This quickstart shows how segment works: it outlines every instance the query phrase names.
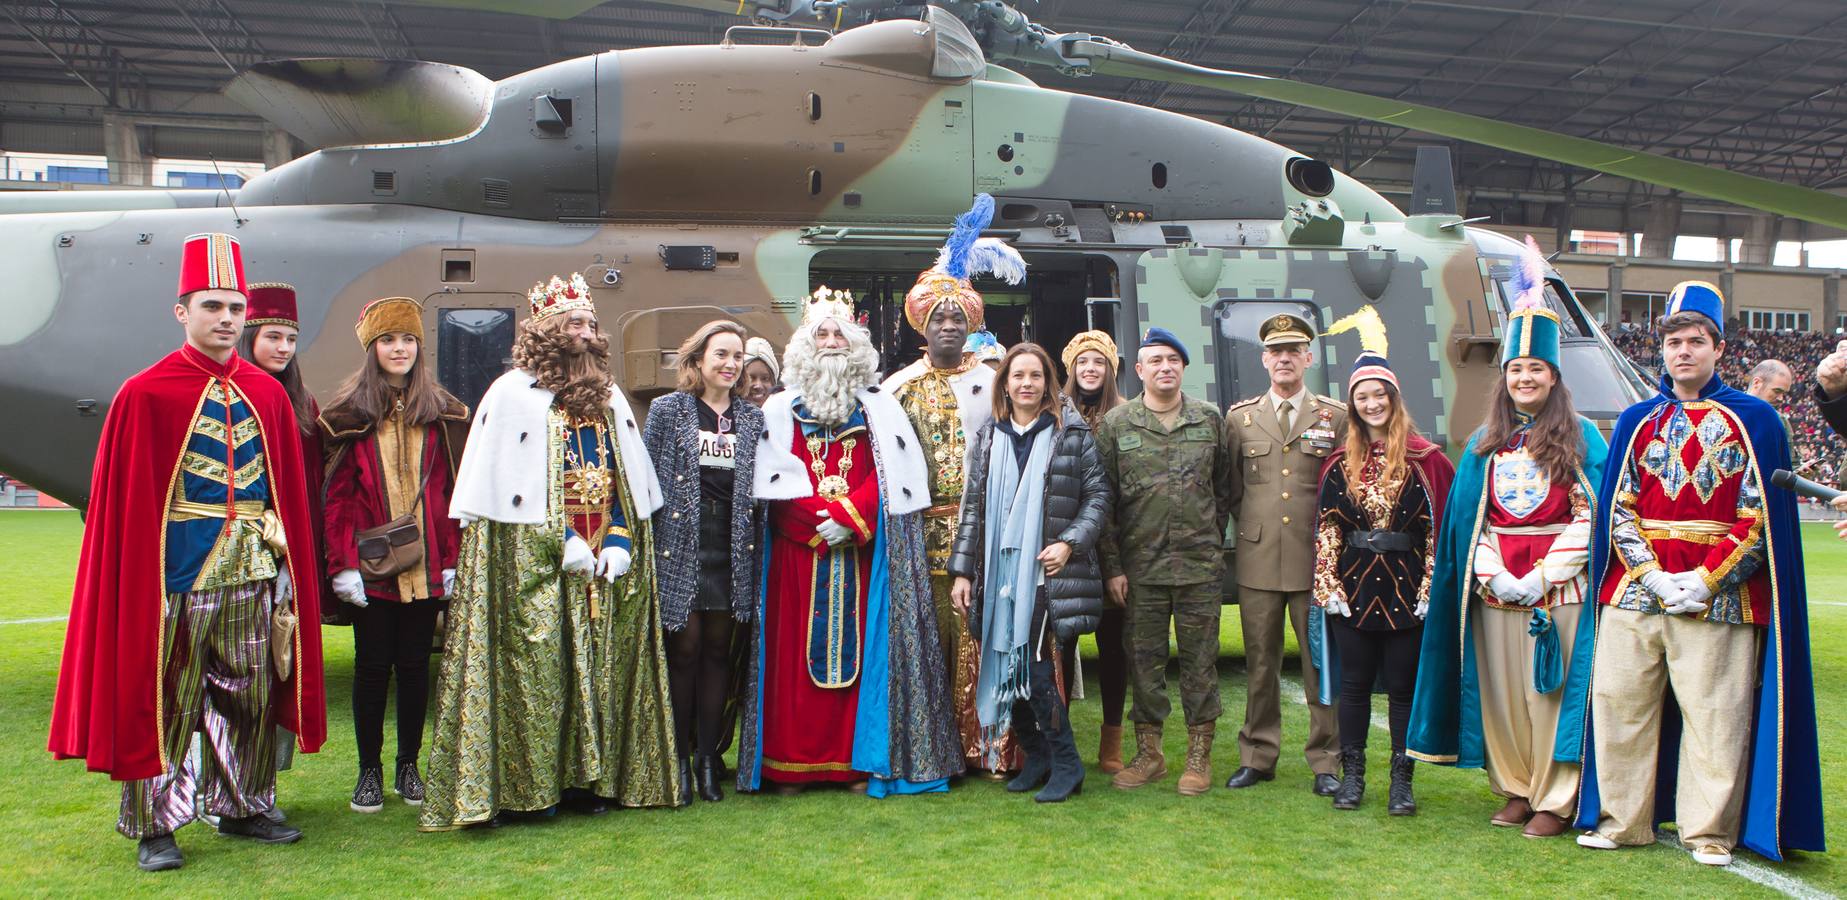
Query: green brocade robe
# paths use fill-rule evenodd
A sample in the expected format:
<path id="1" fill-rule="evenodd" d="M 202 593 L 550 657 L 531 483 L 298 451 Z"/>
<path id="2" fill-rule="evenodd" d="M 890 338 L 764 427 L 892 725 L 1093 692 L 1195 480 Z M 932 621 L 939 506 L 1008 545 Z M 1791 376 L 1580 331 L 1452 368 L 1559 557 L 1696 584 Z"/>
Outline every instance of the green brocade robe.
<path id="1" fill-rule="evenodd" d="M 671 806 L 679 793 L 664 642 L 660 626 L 649 519 L 637 515 L 628 490 L 617 490 L 633 541 L 632 568 L 615 582 L 561 572 L 565 526 L 562 491 L 563 427 L 550 428 L 550 521 L 543 525 L 517 525 L 481 519 L 465 527 L 445 624 L 444 653 L 436 685 L 433 736 L 420 829 L 443 830 L 485 822 L 499 811 L 539 811 L 559 803 L 565 789 L 580 788 L 628 807 Z M 627 485 L 619 454 L 612 457 L 614 485 Z"/>

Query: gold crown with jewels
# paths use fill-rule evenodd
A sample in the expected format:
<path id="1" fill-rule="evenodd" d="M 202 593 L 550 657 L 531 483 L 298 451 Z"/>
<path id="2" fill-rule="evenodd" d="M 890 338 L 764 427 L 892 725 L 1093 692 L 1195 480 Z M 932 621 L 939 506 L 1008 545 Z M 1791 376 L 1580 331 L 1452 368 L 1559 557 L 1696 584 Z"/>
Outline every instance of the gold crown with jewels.
<path id="1" fill-rule="evenodd" d="M 558 276 L 553 276 L 549 281 L 536 284 L 527 294 L 531 307 L 531 318 L 535 321 L 576 310 L 595 312 L 590 287 L 580 274 L 572 273 L 568 281 Z"/>

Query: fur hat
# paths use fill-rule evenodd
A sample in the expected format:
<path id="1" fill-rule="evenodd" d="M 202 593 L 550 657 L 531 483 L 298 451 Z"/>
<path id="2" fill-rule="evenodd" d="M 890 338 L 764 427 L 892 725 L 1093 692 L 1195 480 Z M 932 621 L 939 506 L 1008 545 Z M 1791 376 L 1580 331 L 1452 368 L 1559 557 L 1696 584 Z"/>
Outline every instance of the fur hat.
<path id="1" fill-rule="evenodd" d="M 372 301 L 362 311 L 355 329 L 362 348 L 369 348 L 377 338 L 387 333 L 398 332 L 411 334 L 421 343 L 423 339 L 422 305 L 414 299 L 403 297 L 392 297 Z"/>

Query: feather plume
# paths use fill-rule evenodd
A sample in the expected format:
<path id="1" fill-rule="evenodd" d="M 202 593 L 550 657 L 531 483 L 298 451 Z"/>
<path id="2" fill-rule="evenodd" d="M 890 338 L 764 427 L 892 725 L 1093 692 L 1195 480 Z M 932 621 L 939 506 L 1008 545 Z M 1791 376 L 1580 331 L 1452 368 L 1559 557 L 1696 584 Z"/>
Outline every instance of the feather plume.
<path id="1" fill-rule="evenodd" d="M 1532 235 L 1526 235 L 1523 251 L 1513 269 L 1510 286 L 1513 311 L 1535 308 L 1544 308 L 1545 270 L 1544 256 Z"/>
<path id="2" fill-rule="evenodd" d="M 1386 327 L 1376 310 L 1370 305 L 1364 305 L 1354 312 L 1335 321 L 1323 333 L 1325 337 L 1349 331 L 1358 331 L 1362 350 L 1382 356 L 1387 356 L 1388 343 Z"/>
<path id="3" fill-rule="evenodd" d="M 1020 253 L 1005 241 L 998 238 L 981 238 L 974 243 L 970 250 L 966 267 L 966 277 L 982 274 L 991 274 L 1011 285 L 1019 285 L 1025 278 L 1027 265 Z"/>
<path id="4" fill-rule="evenodd" d="M 971 252 L 977 243 L 981 232 L 991 223 L 994 212 L 994 202 L 992 196 L 986 193 L 976 194 L 974 205 L 966 212 L 957 217 L 949 238 L 939 253 L 935 267 L 953 277 L 964 280 L 969 278 Z"/>

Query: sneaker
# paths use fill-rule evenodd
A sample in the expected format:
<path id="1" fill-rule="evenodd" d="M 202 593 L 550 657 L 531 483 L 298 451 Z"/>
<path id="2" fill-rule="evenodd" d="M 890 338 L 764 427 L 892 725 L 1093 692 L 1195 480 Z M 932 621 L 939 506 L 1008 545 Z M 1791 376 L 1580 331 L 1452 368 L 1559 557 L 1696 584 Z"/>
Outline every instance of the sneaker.
<path id="1" fill-rule="evenodd" d="M 1691 854 L 1694 861 L 1705 865 L 1716 866 L 1729 866 L 1732 861 L 1732 854 L 1725 848 L 1715 844 L 1704 844 L 1692 849 Z"/>
<path id="2" fill-rule="evenodd" d="M 139 840 L 137 850 L 137 865 L 141 870 L 150 872 L 181 868 L 184 862 L 183 856 L 177 845 L 173 835 L 169 834 L 145 836 Z"/>
<path id="3" fill-rule="evenodd" d="M 247 838 L 270 844 L 280 844 L 293 843 L 301 839 L 302 834 L 299 830 L 287 825 L 276 823 L 259 814 L 243 818 L 221 817 L 218 832 L 222 835 Z"/>
<path id="4" fill-rule="evenodd" d="M 1579 835 L 1576 839 L 1578 845 L 1586 848 L 1604 850 L 1615 850 L 1620 846 L 1612 839 L 1596 831 L 1590 831 Z"/>
<path id="5" fill-rule="evenodd" d="M 349 806 L 353 811 L 363 813 L 377 813 L 383 808 L 382 767 L 370 766 L 362 766 Z"/>
<path id="6" fill-rule="evenodd" d="M 279 807 L 273 806 L 262 813 L 262 815 L 271 821 L 279 824 L 286 823 L 287 819 L 286 813 Z M 216 822 L 213 826 L 216 827 Z"/>
<path id="7" fill-rule="evenodd" d="M 398 764 L 394 787 L 395 792 L 410 806 L 421 806 L 424 798 L 424 787 L 415 763 L 407 762 Z"/>

